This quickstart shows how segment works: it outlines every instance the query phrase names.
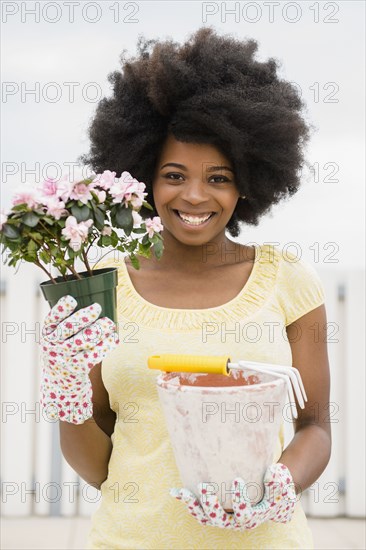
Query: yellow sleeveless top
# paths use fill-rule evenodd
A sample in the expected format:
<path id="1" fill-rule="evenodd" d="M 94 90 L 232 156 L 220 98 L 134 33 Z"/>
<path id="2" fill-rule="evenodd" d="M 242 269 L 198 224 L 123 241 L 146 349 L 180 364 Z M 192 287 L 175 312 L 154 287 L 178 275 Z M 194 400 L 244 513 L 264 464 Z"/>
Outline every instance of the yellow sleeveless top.
<path id="1" fill-rule="evenodd" d="M 241 532 L 200 525 L 187 511 L 185 505 L 170 496 L 169 488 L 182 487 L 156 388 L 156 378 L 159 372 L 148 369 L 147 360 L 149 355 L 169 353 L 207 355 L 229 355 L 233 362 L 243 359 L 287 365 L 292 365 L 291 347 L 286 337 L 285 327 L 324 302 L 324 291 L 316 271 L 307 263 L 270 245 L 264 244 L 256 248 L 256 259 L 248 281 L 236 297 L 221 306 L 204 309 L 173 309 L 157 306 L 143 299 L 134 288 L 123 259 L 116 263 L 112 260 L 104 261 L 104 266 L 118 266 L 118 302 L 120 345 L 103 361 L 102 378 L 109 395 L 110 405 L 117 415 L 115 430 L 112 436 L 113 448 L 109 464 L 108 477 L 102 484 L 100 504 L 92 519 L 92 527 L 88 537 L 87 549 L 260 549 L 313 548 L 312 536 L 299 499 L 291 523 L 282 524 L 269 521 L 252 530 Z M 282 426 L 272 462 L 277 462 L 283 450 L 283 431 Z"/>

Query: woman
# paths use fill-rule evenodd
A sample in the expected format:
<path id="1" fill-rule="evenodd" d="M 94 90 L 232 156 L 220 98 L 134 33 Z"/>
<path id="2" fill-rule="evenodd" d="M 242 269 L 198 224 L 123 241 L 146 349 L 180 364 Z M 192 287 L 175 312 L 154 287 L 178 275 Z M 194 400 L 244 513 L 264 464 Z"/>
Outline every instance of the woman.
<path id="1" fill-rule="evenodd" d="M 69 386 L 87 410 L 91 402 L 95 408 L 87 415 L 72 418 L 60 415 L 61 446 L 65 458 L 84 480 L 102 490 L 101 504 L 94 516 L 87 548 L 193 548 L 312 548 L 312 539 L 301 504 L 301 493 L 321 475 L 329 460 L 331 440 L 326 414 L 329 395 L 329 371 L 325 334 L 326 318 L 323 287 L 312 267 L 270 245 L 248 246 L 235 243 L 226 234 L 237 237 L 240 222 L 255 224 L 272 205 L 295 193 L 299 185 L 299 172 L 303 163 L 303 146 L 308 138 L 308 126 L 300 115 L 303 106 L 295 88 L 278 78 L 276 61 L 259 62 L 254 59 L 257 43 L 219 36 L 210 28 L 201 28 L 182 47 L 172 42 L 140 41 L 138 58 L 123 62 L 123 72 L 112 73 L 113 95 L 102 100 L 90 128 L 91 153 L 81 158 L 97 172 L 108 169 L 121 173 L 123 169 L 147 184 L 148 198 L 163 223 L 164 251 L 161 260 L 142 258 L 139 272 L 120 257 L 118 296 L 120 345 L 116 346 L 114 326 L 106 319 L 95 321 L 99 311 L 97 304 L 72 316 L 76 301 L 66 298 L 51 311 L 45 324 L 53 330 L 77 319 L 79 328 L 101 334 L 97 345 L 79 344 L 77 370 Z M 279 489 L 271 502 L 268 495 L 257 508 L 248 508 L 244 516 L 227 514 L 216 501 L 205 502 L 202 494 L 191 495 L 180 488 L 180 481 L 156 390 L 156 372 L 147 370 L 147 357 L 157 353 L 185 353 L 201 355 L 230 355 L 232 361 L 243 359 L 297 366 L 300 372 L 309 398 L 305 409 L 299 411 L 294 438 L 284 451 L 281 429 L 272 465 L 263 481 L 267 484 L 272 480 Z M 76 349 L 62 344 L 62 358 L 46 338 L 44 342 L 45 372 L 52 372 L 61 364 L 65 370 Z M 48 377 L 43 389 L 62 411 L 64 405 Z M 260 338 L 249 338 L 244 327 L 255 322 Z M 320 337 L 314 339 L 314 324 L 319 328 Z M 207 333 L 208 323 L 219 329 Z M 297 497 L 287 489 L 295 485 Z M 315 415 L 315 410 L 324 411 L 324 416 Z M 50 349 L 56 354 L 50 363 Z"/>

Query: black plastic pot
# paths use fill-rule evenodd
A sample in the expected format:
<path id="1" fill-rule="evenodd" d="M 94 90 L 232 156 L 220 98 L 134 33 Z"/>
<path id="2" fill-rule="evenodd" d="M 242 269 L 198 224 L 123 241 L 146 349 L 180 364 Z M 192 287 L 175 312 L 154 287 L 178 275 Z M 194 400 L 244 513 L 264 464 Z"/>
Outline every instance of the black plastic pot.
<path id="1" fill-rule="evenodd" d="M 67 276 L 67 281 L 62 277 L 55 278 L 56 284 L 49 280 L 42 282 L 40 287 L 45 298 L 52 308 L 62 296 L 69 295 L 73 296 L 77 300 L 78 305 L 75 311 L 92 304 L 97 301 L 102 307 L 102 311 L 100 317 L 106 316 L 117 324 L 117 294 L 116 289 L 118 282 L 118 277 L 117 268 L 104 268 L 102 269 L 96 269 L 91 277 L 88 272 L 78 273 L 83 279 L 76 279 L 74 275 Z"/>

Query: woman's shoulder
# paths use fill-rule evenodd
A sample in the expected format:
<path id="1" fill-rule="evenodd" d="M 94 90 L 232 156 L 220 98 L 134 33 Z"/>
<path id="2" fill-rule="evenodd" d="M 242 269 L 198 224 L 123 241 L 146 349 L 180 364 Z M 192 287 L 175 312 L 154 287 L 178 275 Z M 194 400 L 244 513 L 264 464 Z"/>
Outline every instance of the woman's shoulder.
<path id="1" fill-rule="evenodd" d="M 276 247 L 274 253 L 277 257 L 278 267 L 278 278 L 280 282 L 285 282 L 289 284 L 292 282 L 299 284 L 313 281 L 314 282 L 319 282 L 320 278 L 315 268 L 304 256 L 302 248 L 298 245 L 292 247 L 292 249 L 284 247 L 281 249 Z"/>
<path id="2" fill-rule="evenodd" d="M 302 250 L 299 246 L 294 252 L 284 248 L 282 250 L 277 248 L 274 253 L 277 256 L 278 266 L 276 282 L 276 295 L 286 317 L 286 325 L 290 324 L 300 317 L 324 303 L 325 299 L 325 293 L 322 281 L 314 266 L 307 260 L 303 258 Z"/>

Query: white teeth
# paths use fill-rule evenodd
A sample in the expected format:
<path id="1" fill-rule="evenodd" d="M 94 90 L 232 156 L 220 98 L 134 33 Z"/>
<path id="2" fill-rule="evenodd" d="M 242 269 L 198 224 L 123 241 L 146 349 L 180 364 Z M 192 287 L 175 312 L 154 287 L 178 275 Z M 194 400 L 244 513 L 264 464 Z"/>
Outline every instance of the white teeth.
<path id="1" fill-rule="evenodd" d="M 208 220 L 208 218 L 213 214 L 211 213 L 210 213 L 202 217 L 192 216 L 183 213 L 179 211 L 177 211 L 179 215 L 180 218 L 187 223 L 191 224 L 192 225 L 199 225 L 203 223 Z"/>

